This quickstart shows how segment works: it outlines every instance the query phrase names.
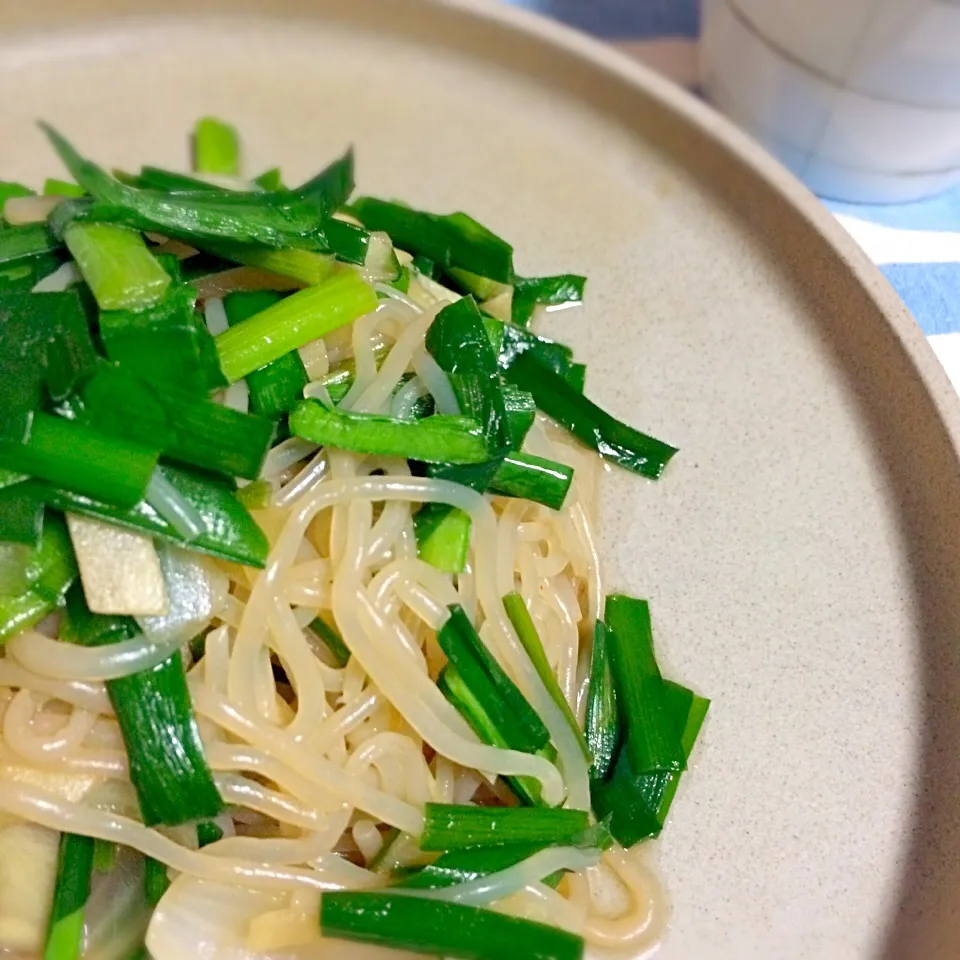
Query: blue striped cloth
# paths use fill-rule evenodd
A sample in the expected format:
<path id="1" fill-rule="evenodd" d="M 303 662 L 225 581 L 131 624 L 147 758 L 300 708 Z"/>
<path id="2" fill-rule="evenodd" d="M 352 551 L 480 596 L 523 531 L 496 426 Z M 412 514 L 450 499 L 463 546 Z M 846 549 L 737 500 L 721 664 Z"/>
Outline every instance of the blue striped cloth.
<path id="1" fill-rule="evenodd" d="M 897 205 L 828 204 L 840 221 L 875 261 L 907 305 L 947 369 L 955 385 L 960 389 L 960 188 L 926 201 Z M 635 51 L 683 82 L 692 83 L 689 65 L 671 71 L 670 58 L 684 54 L 684 40 L 692 48 L 699 34 L 699 0 L 505 0 L 509 3 L 541 12 L 614 42 L 637 44 Z M 694 51 L 685 51 L 688 62 Z M 658 55 L 658 45 L 663 47 L 663 55 Z"/>

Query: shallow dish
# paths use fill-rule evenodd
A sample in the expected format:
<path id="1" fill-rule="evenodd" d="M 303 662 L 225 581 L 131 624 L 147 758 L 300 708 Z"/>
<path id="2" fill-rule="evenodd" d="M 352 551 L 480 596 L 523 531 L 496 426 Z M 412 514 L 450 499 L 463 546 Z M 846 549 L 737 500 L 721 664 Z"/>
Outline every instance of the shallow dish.
<path id="1" fill-rule="evenodd" d="M 698 756 L 656 853 L 674 910 L 662 960 L 848 960 L 957 957 L 960 902 L 960 667 L 956 640 L 960 633 L 960 404 L 918 329 L 880 275 L 810 194 L 770 158 L 706 107 L 600 44 L 541 19 L 477 0 L 202 0 L 169 0 L 149 14 L 138 0 L 35 0 L 0 13 L 1 175 L 31 181 L 57 172 L 33 120 L 46 117 L 92 154 L 114 165 L 184 164 L 183 133 L 202 112 L 226 116 L 243 130 L 252 170 L 280 157 L 291 180 L 312 171 L 349 141 L 357 144 L 362 188 L 440 210 L 464 207 L 515 243 L 525 273 L 565 268 L 590 276 L 588 308 L 555 316 L 549 326 L 590 364 L 588 390 L 600 403 L 682 447 L 663 483 L 643 485 L 615 474 L 608 478 L 603 542 L 611 585 L 652 598 L 660 650 L 672 673 L 715 698 Z"/>

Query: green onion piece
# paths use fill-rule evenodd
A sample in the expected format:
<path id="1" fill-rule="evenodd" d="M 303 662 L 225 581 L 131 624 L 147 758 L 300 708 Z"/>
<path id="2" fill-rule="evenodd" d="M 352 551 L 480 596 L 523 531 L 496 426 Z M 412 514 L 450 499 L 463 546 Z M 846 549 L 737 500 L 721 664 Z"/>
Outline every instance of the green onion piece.
<path id="1" fill-rule="evenodd" d="M 199 822 L 197 826 L 198 844 L 200 848 L 216 842 L 223 838 L 224 833 L 220 826 L 213 820 Z"/>
<path id="2" fill-rule="evenodd" d="M 41 403 L 47 341 L 45 325 L 34 325 L 31 314 L 22 308 L 31 294 L 19 294 L 5 296 L 0 303 L 0 359 L 4 373 L 0 380 L 0 407 L 3 411 L 3 417 L 0 421 L 0 442 L 23 442 L 28 439 L 35 411 Z"/>
<path id="3" fill-rule="evenodd" d="M 279 249 L 291 246 L 327 249 L 326 231 L 336 222 L 328 219 L 346 200 L 353 188 L 353 155 L 348 153 L 296 190 L 268 192 L 201 191 L 174 193 L 137 189 L 112 177 L 96 164 L 80 156 L 68 142 L 48 125 L 40 124 L 73 177 L 96 201 L 92 203 L 83 198 L 60 205 L 50 221 L 53 232 L 60 232 L 75 219 L 90 219 L 102 222 L 122 223 L 140 230 L 155 231 L 191 242 L 227 240 Z"/>
<path id="4" fill-rule="evenodd" d="M 6 227 L 0 232 L 0 265 L 21 261 L 27 258 L 55 251 L 61 246 L 60 242 L 51 232 L 45 224 L 39 223 L 26 224 Z"/>
<path id="5" fill-rule="evenodd" d="M 278 418 L 288 413 L 303 397 L 303 389 L 309 380 L 297 350 L 292 350 L 279 358 L 252 372 L 246 378 L 249 389 L 251 410 L 261 416 Z M 229 293 L 223 301 L 228 323 L 233 327 L 280 302 L 281 296 L 271 291 Z"/>
<path id="6" fill-rule="evenodd" d="M 300 401 L 290 414 L 289 427 L 293 434 L 318 444 L 351 451 L 412 459 L 436 463 L 468 464 L 485 462 L 490 456 L 480 425 L 468 417 L 437 415 L 418 421 L 406 421 L 380 415 L 328 408 L 315 398 Z"/>
<path id="7" fill-rule="evenodd" d="M 233 476 L 254 479 L 258 476 L 272 444 L 276 430 L 275 423 L 263 417 L 243 413 L 210 401 L 180 402 L 166 396 L 163 402 L 175 441 L 167 452 L 170 457 L 188 464 Z"/>
<path id="8" fill-rule="evenodd" d="M 611 832 L 623 846 L 629 847 L 642 840 L 659 835 L 664 826 L 677 791 L 681 777 L 680 772 L 658 771 L 635 774 L 626 751 L 622 749 L 612 775 L 607 781 L 594 781 L 592 785 L 592 799 L 597 816 L 609 817 Z M 709 707 L 710 701 L 671 681 L 664 681 L 664 697 L 685 757 L 689 758 Z"/>
<path id="9" fill-rule="evenodd" d="M 198 120 L 195 126 L 193 136 L 194 170 L 199 173 L 221 175 L 236 176 L 240 175 L 240 147 L 238 134 L 234 127 L 208 115 Z"/>
<path id="10" fill-rule="evenodd" d="M 504 496 L 523 498 L 542 504 L 554 510 L 561 509 L 571 486 L 574 472 L 572 468 L 558 462 L 519 452 L 515 452 L 507 455 L 492 478 L 489 488 L 491 492 Z"/>
<path id="11" fill-rule="evenodd" d="M 53 196 L 76 197 L 84 196 L 85 192 L 83 189 L 73 182 L 54 178 L 47 178 L 44 184 L 42 192 L 44 196 Z"/>
<path id="12" fill-rule="evenodd" d="M 465 568 L 469 550 L 472 522 L 468 513 L 444 504 L 426 503 L 414 517 L 418 557 L 444 573 L 461 574 Z"/>
<path id="13" fill-rule="evenodd" d="M 498 375 L 496 358 L 489 341 L 483 321 L 476 304 L 471 297 L 465 297 L 441 309 L 427 332 L 426 347 L 442 369 L 449 375 L 462 413 L 475 419 L 483 426 L 486 435 L 494 444 L 506 446 L 510 439 L 506 434 L 506 415 L 503 388 Z"/>
<path id="14" fill-rule="evenodd" d="M 537 305 L 556 306 L 570 305 L 582 302 L 586 278 L 574 274 L 539 278 L 516 278 L 512 303 L 512 323 L 527 327 Z"/>
<path id="15" fill-rule="evenodd" d="M 463 679 L 491 715 L 499 718 L 498 725 L 512 749 L 535 753 L 549 744 L 549 733 L 540 718 L 517 687 L 483 643 L 463 609 L 457 605 L 451 605 L 449 618 L 437 634 L 439 644 Z"/>
<path id="16" fill-rule="evenodd" d="M 90 896 L 94 854 L 94 838 L 67 833 L 61 834 L 56 882 L 43 960 L 80 960 L 83 942 L 84 908 Z"/>
<path id="17" fill-rule="evenodd" d="M 162 897 L 170 885 L 166 866 L 153 858 L 147 857 L 145 861 L 144 891 L 147 902 L 152 907 L 156 907 Z"/>
<path id="18" fill-rule="evenodd" d="M 0 596 L 0 643 L 41 620 L 60 605 L 68 589 L 77 577 L 77 565 L 69 535 L 62 517 L 48 515 L 45 520 L 39 545 L 28 552 L 23 569 L 23 588 Z"/>
<path id="19" fill-rule="evenodd" d="M 152 307 L 140 312 L 126 311 L 103 311 L 100 316 L 100 330 L 107 356 L 129 372 L 134 373 L 150 383 L 194 396 L 206 398 L 210 391 L 226 384 L 221 371 L 214 341 L 202 319 L 194 311 L 196 291 L 186 283 L 175 283 L 169 288 L 161 301 Z"/>
<path id="20" fill-rule="evenodd" d="M 472 688 L 451 663 L 441 670 L 437 680 L 437 687 L 468 723 L 483 743 L 503 749 L 514 749 L 513 744 L 518 742 L 508 711 L 501 699 L 482 679 L 472 675 Z M 534 777 L 507 777 L 502 778 L 520 802 L 529 806 L 542 805 L 542 792 L 540 784 Z M 547 748 L 542 748 L 533 752 L 546 756 Z"/>
<path id="21" fill-rule="evenodd" d="M 149 251 L 140 233 L 124 227 L 97 223 L 73 223 L 64 231 L 64 240 L 102 310 L 142 310 L 157 303 L 171 283 L 171 278 Z"/>
<path id="22" fill-rule="evenodd" d="M 158 452 L 107 436 L 80 424 L 38 412 L 33 418 L 29 439 L 24 444 L 0 439 L 0 466 L 25 473 L 63 487 L 83 496 L 88 496 L 121 506 L 131 506 L 143 498 L 148 482 L 157 462 Z"/>
<path id="23" fill-rule="evenodd" d="M 533 395 L 538 407 L 585 444 L 598 452 L 602 458 L 648 478 L 657 479 L 676 452 L 676 448 L 644 434 L 617 420 L 580 394 L 559 375 L 544 366 L 528 353 L 517 356 L 505 373 L 510 381 Z"/>
<path id="24" fill-rule="evenodd" d="M 428 851 L 449 851 L 480 847 L 497 847 L 515 844 L 574 845 L 589 827 L 589 816 L 585 811 L 557 808 L 512 807 L 482 807 L 467 805 L 428 803 L 424 807 L 424 828 L 420 838 L 421 849 Z"/>
<path id="25" fill-rule="evenodd" d="M 449 377 L 462 414 L 471 417 L 480 424 L 490 452 L 486 461 L 476 466 L 462 467 L 442 465 L 428 469 L 428 474 L 457 482 L 482 492 L 486 488 L 509 449 L 511 440 L 506 412 L 502 380 L 498 372 L 496 357 L 490 345 L 481 316 L 472 298 L 464 297 L 440 311 L 427 332 L 426 348 Z"/>
<path id="26" fill-rule="evenodd" d="M 592 780 L 603 780 L 609 773 L 619 744 L 620 728 L 615 689 L 609 655 L 606 625 L 599 619 L 595 626 L 585 724 L 586 739 L 592 758 L 590 774 Z"/>
<path id="27" fill-rule="evenodd" d="M 506 948 L 510 955 L 527 960 L 581 960 L 585 950 L 582 938 L 556 928 L 474 907 L 400 894 L 339 892 L 324 894 L 321 899 L 320 924 L 322 936 L 371 944 L 456 960 L 501 960 Z"/>
<path id="28" fill-rule="evenodd" d="M 572 350 L 567 346 L 536 335 L 526 328 L 484 314 L 484 325 L 496 355 L 499 368 L 505 371 L 522 353 L 530 353 L 541 363 L 559 375 L 578 392 L 582 392 L 585 370 L 584 366 L 574 362 Z"/>
<path id="29" fill-rule="evenodd" d="M 96 518 L 178 543 L 188 549 L 245 565 L 262 568 L 265 564 L 269 548 L 267 537 L 235 495 L 232 485 L 227 481 L 165 464 L 157 469 L 194 508 L 203 520 L 204 532 L 189 543 L 144 500 L 129 508 L 119 508 L 49 485 L 31 482 L 31 487 L 45 504 L 54 508 Z"/>
<path id="30" fill-rule="evenodd" d="M 664 793 L 671 781 L 679 779 L 680 774 L 669 771 L 656 771 L 638 775 L 632 770 L 626 749 L 620 752 L 611 777 L 604 781 L 593 781 L 591 793 L 592 803 L 596 816 L 609 818 L 611 832 L 620 844 L 628 849 L 640 841 L 658 836 L 664 826 L 657 815 Z"/>
<path id="31" fill-rule="evenodd" d="M 226 474 L 251 479 L 257 477 L 274 438 L 275 425 L 272 421 L 228 408 L 211 401 L 177 396 L 170 391 L 155 388 L 123 368 L 103 365 L 82 389 L 83 408 L 81 419 L 102 432 L 136 443 L 153 443 L 167 456 L 187 464 Z"/>
<path id="32" fill-rule="evenodd" d="M 46 370 L 44 378 L 51 398 L 56 401 L 62 400 L 74 391 L 78 383 L 92 373 L 98 361 L 98 356 L 90 331 L 91 318 L 85 296 L 79 289 L 53 293 L 31 294 L 31 307 L 44 317 L 45 324 L 51 332 L 51 338 L 46 351 Z"/>
<path id="33" fill-rule="evenodd" d="M 353 321 L 377 307 L 376 292 L 355 273 L 346 269 L 320 285 L 300 291 L 229 329 L 215 339 L 223 373 L 231 383 L 309 342 Z"/>
<path id="34" fill-rule="evenodd" d="M 363 196 L 352 203 L 351 210 L 368 230 L 387 232 L 396 246 L 413 254 L 427 257 L 445 268 L 459 267 L 472 273 L 505 283 L 511 283 L 513 279 L 512 247 L 475 220 L 464 213 L 437 215 L 414 210 L 403 205 Z"/>
<path id="35" fill-rule="evenodd" d="M 335 665 L 339 668 L 345 667 L 351 655 L 349 650 L 338 631 L 324 619 L 318 616 L 309 625 L 310 629 L 324 645 L 333 658 Z"/>
<path id="36" fill-rule="evenodd" d="M 331 255 L 294 247 L 278 250 L 265 250 L 247 245 L 224 243 L 204 245 L 209 252 L 229 261 L 254 267 L 294 279 L 306 285 L 317 285 L 329 278 L 336 271 L 336 261 Z"/>
<path id="37" fill-rule="evenodd" d="M 95 872 L 103 874 L 111 872 L 114 868 L 116 864 L 119 849 L 118 845 L 109 841 L 98 839 L 94 840 L 93 868 Z"/>
<path id="38" fill-rule="evenodd" d="M 44 505 L 30 490 L 28 485 L 15 484 L 0 489 L 0 542 L 21 544 L 34 547 L 39 544 L 43 525 Z"/>
<path id="39" fill-rule="evenodd" d="M 281 170 L 277 167 L 273 167 L 254 178 L 253 182 L 267 191 L 281 191 L 285 189 L 282 180 Z"/>
<path id="40" fill-rule="evenodd" d="M 674 722 L 663 696 L 663 681 L 654 655 L 651 622 L 648 602 L 623 595 L 612 595 L 607 598 L 604 618 L 607 627 L 613 673 L 616 685 L 618 703 L 626 737 L 626 746 L 634 771 L 641 772 L 659 770 L 682 771 L 685 761 Z"/>
<path id="41" fill-rule="evenodd" d="M 412 890 L 444 888 L 472 881 L 509 868 L 527 859 L 546 847 L 543 843 L 532 843 L 490 847 L 478 847 L 444 853 L 435 861 L 412 873 L 395 884 L 396 888 Z M 555 885 L 561 874 L 557 874 L 550 885 Z"/>
<path id="42" fill-rule="evenodd" d="M 682 731 L 680 737 L 685 760 L 689 759 L 710 705 L 710 700 L 699 696 L 683 686 L 672 681 L 664 681 L 664 694 L 668 704 L 668 708 L 678 720 L 678 728 Z M 657 817 L 660 824 L 664 825 L 678 788 L 680 780 L 680 774 L 673 774 L 664 787 L 657 809 Z"/>
<path id="43" fill-rule="evenodd" d="M 524 648 L 551 697 L 565 718 L 579 744 L 587 762 L 591 763 L 591 754 L 583 733 L 571 708 L 559 685 L 556 675 L 549 663 L 539 634 L 521 595 L 515 592 L 503 597 L 503 606 Z"/>
<path id="44" fill-rule="evenodd" d="M 40 405 L 45 382 L 53 399 L 60 399 L 72 389 L 73 384 L 96 360 L 84 310 L 77 294 L 73 292 L 35 294 L 20 290 L 4 292 L 0 299 L 0 366 L 4 370 L 0 382 L 0 407 L 4 414 L 0 422 L 0 439 L 27 441 L 34 413 Z"/>
<path id="45" fill-rule="evenodd" d="M 107 682 L 107 689 L 118 720 L 128 755 L 131 781 L 136 789 L 143 821 L 148 827 L 158 824 L 175 825 L 199 818 L 212 818 L 222 813 L 223 805 L 203 752 L 187 686 L 182 656 L 178 649 L 169 659 L 148 670 Z M 133 618 L 94 614 L 88 608 L 79 583 L 67 596 L 67 611 L 73 638 L 82 646 L 100 646 L 130 639 L 140 632 Z"/>
<path id="46" fill-rule="evenodd" d="M 504 400 L 510 448 L 515 451 L 521 450 L 525 439 L 535 420 L 536 414 L 536 405 L 531 394 L 517 388 L 512 384 L 503 382 L 502 389 Z"/>

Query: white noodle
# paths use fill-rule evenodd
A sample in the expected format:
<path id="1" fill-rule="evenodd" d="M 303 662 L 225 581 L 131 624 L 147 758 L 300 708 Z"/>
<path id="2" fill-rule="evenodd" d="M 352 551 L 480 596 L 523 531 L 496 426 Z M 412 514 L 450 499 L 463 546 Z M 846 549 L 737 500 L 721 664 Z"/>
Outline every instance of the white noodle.
<path id="1" fill-rule="evenodd" d="M 189 690 L 205 755 L 229 812 L 218 819 L 226 838 L 199 850 L 194 828 L 147 828 L 141 823 L 121 732 L 103 683 L 158 664 L 179 647 L 182 636 L 161 644 L 144 637 L 94 649 L 57 640 L 58 623 L 13 637 L 0 655 L 0 814 L 116 842 L 154 858 L 180 877 L 170 893 L 203 883 L 263 905 L 264 914 L 244 918 L 244 936 L 298 923 L 316 912 L 320 890 L 380 888 L 388 881 L 390 862 L 415 863 L 426 802 L 481 803 L 508 796 L 501 775 L 538 779 L 546 802 L 587 810 L 590 801 L 587 766 L 578 743 L 520 642 L 501 604 L 502 595 L 517 589 L 523 596 L 561 688 L 571 706 L 583 709 L 590 636 L 604 593 L 593 525 L 602 465 L 538 413 L 524 449 L 575 468 L 568 501 L 559 512 L 522 500 L 485 496 L 453 482 L 412 476 L 407 461 L 325 449 L 292 436 L 272 449 L 261 474 L 274 491 L 269 507 L 254 512 L 271 545 L 265 570 L 220 564 L 213 573 L 224 584 L 197 663 L 187 656 Z M 659 935 L 664 920 L 660 892 L 642 860 L 615 847 L 603 855 L 570 847 L 548 849 L 491 876 L 424 894 L 435 898 L 480 905 L 572 929 L 605 950 L 643 949 Z M 299 350 L 312 381 L 305 393 L 330 398 L 319 379 L 351 362 L 355 371 L 343 408 L 409 418 L 421 397 L 430 396 L 438 413 L 460 412 L 450 380 L 425 347 L 426 334 L 438 310 L 456 296 L 438 285 L 413 281 L 409 295 L 378 283 L 386 298 L 369 314 Z M 447 659 L 436 638 L 454 603 L 464 608 L 488 648 L 544 721 L 556 750 L 556 761 L 483 743 L 436 685 Z M 453 577 L 418 559 L 414 520 L 420 503 L 447 503 L 472 517 L 470 548 L 464 572 Z M 270 288 L 271 274 L 243 267 L 199 283 L 209 330 L 215 335 L 227 328 L 220 296 L 232 289 Z M 310 625 L 317 616 L 336 629 L 350 655 L 345 665 Z M 388 827 L 402 832 L 379 873 L 363 866 L 381 853 Z M 227 402 L 245 411 L 249 402 L 242 382 L 227 391 Z M 183 533 L 193 535 L 197 519 L 181 510 L 175 521 Z M 560 869 L 567 873 L 556 891 L 539 881 Z M 72 281 L 65 268 L 48 286 Z"/>

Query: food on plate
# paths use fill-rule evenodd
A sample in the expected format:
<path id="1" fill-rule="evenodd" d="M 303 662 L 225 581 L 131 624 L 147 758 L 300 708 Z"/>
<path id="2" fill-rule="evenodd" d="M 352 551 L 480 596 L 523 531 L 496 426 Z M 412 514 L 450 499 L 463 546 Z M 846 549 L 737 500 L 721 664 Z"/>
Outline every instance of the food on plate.
<path id="1" fill-rule="evenodd" d="M 194 128 L 194 173 L 106 171 L 44 125 L 70 179 L 47 181 L 41 195 L 16 183 L 0 183 L 0 639 L 0 952 L 44 960 L 345 957 L 345 940 L 435 956 L 577 958 L 591 945 L 635 955 L 659 936 L 664 912 L 642 843 L 661 832 L 709 702 L 659 672 L 647 602 L 606 590 L 594 525 L 604 462 L 655 481 L 677 450 L 615 418 L 586 397 L 586 370 L 567 347 L 532 331 L 538 314 L 581 302 L 584 277 L 518 275 L 511 245 L 467 214 L 434 215 L 395 201 L 355 195 L 352 151 L 298 187 L 288 189 L 278 168 L 242 180 L 236 130 L 210 117 Z"/>

